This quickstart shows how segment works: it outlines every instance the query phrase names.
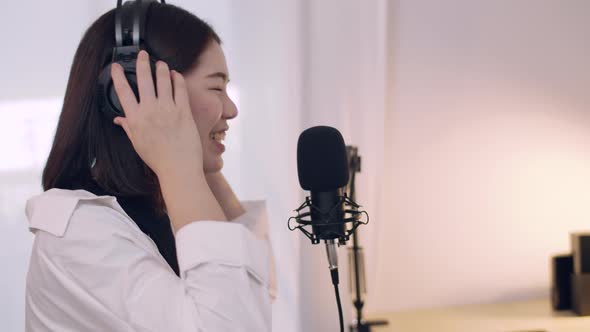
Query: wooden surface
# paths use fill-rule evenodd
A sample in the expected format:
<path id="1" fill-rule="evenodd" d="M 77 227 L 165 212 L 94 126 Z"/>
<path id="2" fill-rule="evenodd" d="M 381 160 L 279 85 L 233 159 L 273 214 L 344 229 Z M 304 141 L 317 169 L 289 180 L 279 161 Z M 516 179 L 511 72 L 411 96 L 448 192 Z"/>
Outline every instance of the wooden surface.
<path id="1" fill-rule="evenodd" d="M 370 332 L 517 332 L 590 332 L 590 317 L 579 317 L 568 311 L 553 312 L 550 305 L 550 301 L 547 299 L 524 302 L 519 302 L 500 304 L 476 305 L 389 313 L 372 313 L 368 315 L 367 319 L 388 319 L 389 326 L 373 327 Z"/>

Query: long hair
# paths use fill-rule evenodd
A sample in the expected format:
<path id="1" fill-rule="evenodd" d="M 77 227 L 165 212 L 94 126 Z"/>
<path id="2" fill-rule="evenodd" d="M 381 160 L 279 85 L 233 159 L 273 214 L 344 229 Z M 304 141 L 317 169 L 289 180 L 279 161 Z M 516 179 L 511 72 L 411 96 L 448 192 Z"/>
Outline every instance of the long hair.
<path id="1" fill-rule="evenodd" d="M 112 51 L 115 44 L 115 8 L 100 16 L 88 29 L 83 36 L 74 57 L 53 143 L 42 176 L 42 186 L 45 191 L 53 188 L 70 189 L 77 189 L 92 181 L 108 192 L 118 196 L 148 196 L 157 212 L 165 214 L 165 206 L 157 176 L 143 161 L 135 151 L 129 139 L 122 128 L 116 125 L 99 111 L 97 104 L 97 78 L 101 71 L 112 59 Z M 152 3 L 146 14 L 144 44 L 149 54 L 166 62 L 170 68 L 182 73 L 187 71 L 198 65 L 198 59 L 210 42 L 221 42 L 219 37 L 207 23 L 182 8 L 170 4 Z"/>

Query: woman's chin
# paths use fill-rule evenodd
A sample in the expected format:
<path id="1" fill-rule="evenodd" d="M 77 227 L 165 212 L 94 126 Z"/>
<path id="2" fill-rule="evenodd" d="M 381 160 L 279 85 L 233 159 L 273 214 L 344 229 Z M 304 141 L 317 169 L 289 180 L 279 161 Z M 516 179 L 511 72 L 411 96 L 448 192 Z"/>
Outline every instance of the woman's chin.
<path id="1" fill-rule="evenodd" d="M 221 171 L 223 167 L 223 160 L 221 156 L 217 156 L 213 158 L 210 158 L 204 162 L 204 172 L 207 173 L 215 173 Z"/>

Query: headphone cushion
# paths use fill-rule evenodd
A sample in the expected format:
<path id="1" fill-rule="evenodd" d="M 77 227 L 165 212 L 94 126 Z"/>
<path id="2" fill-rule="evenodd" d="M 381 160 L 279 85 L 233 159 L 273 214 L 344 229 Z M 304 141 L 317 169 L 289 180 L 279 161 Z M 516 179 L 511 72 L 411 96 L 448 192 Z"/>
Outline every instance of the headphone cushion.
<path id="1" fill-rule="evenodd" d="M 112 63 L 110 63 L 105 67 L 104 67 L 98 77 L 97 92 L 98 106 L 100 111 L 112 121 L 115 117 L 125 117 L 124 112 L 116 93 L 111 75 L 111 69 Z M 138 102 L 140 101 L 137 84 L 136 67 L 136 58 L 128 59 L 116 61 L 118 63 L 124 68 L 125 76 Z M 150 56 L 150 64 L 153 83 L 154 81 L 154 90 L 157 94 L 156 81 L 156 70 L 155 66 L 157 59 L 151 58 Z"/>

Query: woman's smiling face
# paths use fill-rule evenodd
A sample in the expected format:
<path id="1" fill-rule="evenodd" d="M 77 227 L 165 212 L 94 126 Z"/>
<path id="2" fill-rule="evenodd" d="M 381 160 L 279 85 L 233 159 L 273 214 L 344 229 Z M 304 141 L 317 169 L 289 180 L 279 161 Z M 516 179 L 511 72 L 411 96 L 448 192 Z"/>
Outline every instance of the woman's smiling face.
<path id="1" fill-rule="evenodd" d="M 225 150 L 223 143 L 226 132 L 229 128 L 227 120 L 235 118 L 238 113 L 236 106 L 227 93 L 227 85 L 229 81 L 229 74 L 224 54 L 219 44 L 212 40 L 200 56 L 196 67 L 183 74 L 186 82 L 190 103 L 191 111 L 199 133 L 203 149 L 203 165 L 205 173 L 219 172 L 223 166 L 222 154 Z"/>

